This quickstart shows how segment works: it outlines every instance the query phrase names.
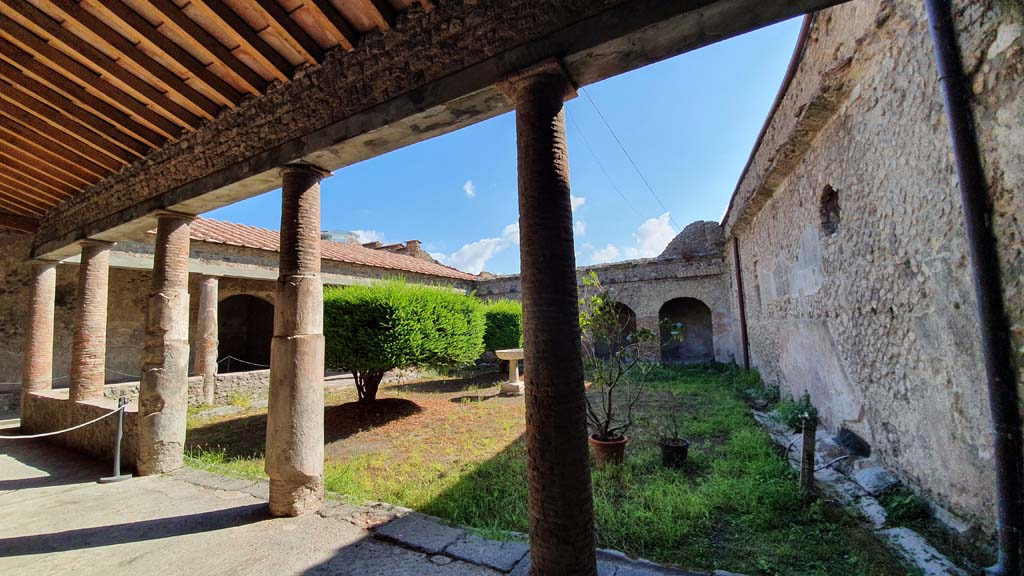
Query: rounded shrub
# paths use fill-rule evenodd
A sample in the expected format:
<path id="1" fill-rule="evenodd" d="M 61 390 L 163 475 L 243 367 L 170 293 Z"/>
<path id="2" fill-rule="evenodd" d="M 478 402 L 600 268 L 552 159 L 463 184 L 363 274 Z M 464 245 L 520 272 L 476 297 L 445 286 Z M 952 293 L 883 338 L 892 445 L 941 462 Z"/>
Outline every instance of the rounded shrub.
<path id="1" fill-rule="evenodd" d="M 486 327 L 484 338 L 484 346 L 486 350 L 491 351 L 516 348 L 520 348 L 523 342 L 522 327 L 522 304 L 518 301 L 507 299 L 502 299 L 482 304 Z"/>
<path id="2" fill-rule="evenodd" d="M 326 340 L 326 363 L 329 368 L 351 371 L 354 376 L 360 401 L 374 401 L 382 377 L 387 370 L 415 366 L 441 369 L 471 364 L 483 353 L 484 318 L 481 305 L 476 298 L 443 287 L 412 285 L 398 279 L 371 285 L 326 288 L 324 296 L 324 332 Z"/>

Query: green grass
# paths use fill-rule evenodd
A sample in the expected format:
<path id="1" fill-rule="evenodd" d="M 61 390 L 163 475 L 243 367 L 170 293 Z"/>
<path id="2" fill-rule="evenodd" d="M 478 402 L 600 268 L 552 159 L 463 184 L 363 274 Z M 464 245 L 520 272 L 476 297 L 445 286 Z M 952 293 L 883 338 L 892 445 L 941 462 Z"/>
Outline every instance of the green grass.
<path id="1" fill-rule="evenodd" d="M 640 407 L 625 464 L 593 471 L 595 519 L 599 546 L 695 570 L 723 569 L 754 575 L 848 576 L 903 575 L 907 573 L 889 551 L 845 511 L 829 503 L 804 499 L 799 493 L 796 477 L 764 431 L 754 421 L 742 394 L 753 387 L 750 374 L 713 367 L 687 369 L 659 367 Z M 527 532 L 526 452 L 522 437 L 502 449 L 487 438 L 466 434 L 451 443 L 449 454 L 440 455 L 409 447 L 409 457 L 395 460 L 373 452 L 341 462 L 328 462 L 325 471 L 326 487 L 354 501 L 384 501 L 418 509 L 498 538 L 507 531 Z M 689 463 L 683 471 L 662 469 L 657 443 L 674 418 L 681 435 L 691 442 Z M 261 457 L 227 459 L 222 452 L 193 452 L 190 460 L 196 466 L 243 475 L 262 475 Z M 518 420 L 509 419 L 509 426 L 521 425 Z"/>

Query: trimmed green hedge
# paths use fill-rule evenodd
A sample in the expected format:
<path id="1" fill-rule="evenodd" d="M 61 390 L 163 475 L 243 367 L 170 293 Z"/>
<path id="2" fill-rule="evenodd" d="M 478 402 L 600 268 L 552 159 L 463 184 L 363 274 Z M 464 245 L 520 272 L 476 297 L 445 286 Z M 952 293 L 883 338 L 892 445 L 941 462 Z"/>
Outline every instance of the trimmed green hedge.
<path id="1" fill-rule="evenodd" d="M 396 280 L 371 285 L 327 288 L 324 295 L 324 332 L 326 339 L 326 363 L 329 368 L 351 371 L 355 378 L 360 401 L 374 401 L 381 378 L 388 370 L 413 366 L 444 368 L 472 364 L 483 353 L 484 318 L 481 304 L 476 298 L 444 288 L 410 284 Z"/>
<path id="2" fill-rule="evenodd" d="M 491 351 L 522 347 L 523 338 L 522 331 L 522 304 L 518 301 L 507 299 L 503 299 L 484 303 L 483 309 L 486 325 L 486 330 L 484 336 L 484 349 Z"/>

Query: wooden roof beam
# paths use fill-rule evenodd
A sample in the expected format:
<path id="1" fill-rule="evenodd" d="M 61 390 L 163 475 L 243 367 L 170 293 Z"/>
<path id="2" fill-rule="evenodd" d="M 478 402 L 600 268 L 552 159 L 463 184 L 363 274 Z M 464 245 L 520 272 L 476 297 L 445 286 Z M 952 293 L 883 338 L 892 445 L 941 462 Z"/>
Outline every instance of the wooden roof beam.
<path id="1" fill-rule="evenodd" d="M 256 0 L 255 4 L 267 19 L 271 28 L 287 42 L 297 49 L 300 55 L 309 63 L 314 65 L 323 60 L 323 50 L 291 17 L 275 0 Z"/>
<path id="2" fill-rule="evenodd" d="M 150 107 L 159 109 L 184 127 L 194 129 L 198 127 L 201 121 L 199 117 L 173 101 L 165 94 L 144 80 L 118 64 L 101 51 L 67 29 L 47 14 L 24 0 L 0 0 L 0 10 L 9 15 L 13 12 L 18 14 L 45 32 L 48 36 L 46 42 L 51 45 L 56 42 L 64 46 L 69 50 L 80 55 L 93 65 L 102 70 L 102 74 L 116 79 L 133 92 Z"/>
<path id="3" fill-rule="evenodd" d="M 88 4 L 113 16 L 138 34 L 140 39 L 179 64 L 196 80 L 204 84 L 211 90 L 221 96 L 227 105 L 234 107 L 240 103 L 243 95 L 227 82 L 208 68 L 199 60 L 162 33 L 147 20 L 126 5 L 120 2 L 97 2 Z"/>
<path id="4" fill-rule="evenodd" d="M 5 212 L 0 212 L 0 228 L 4 228 L 26 232 L 33 233 L 38 229 L 38 219 L 30 218 L 20 214 Z"/>
<path id="5" fill-rule="evenodd" d="M 222 64 L 247 86 L 247 89 L 255 95 L 262 95 L 266 89 L 266 81 L 254 71 L 237 58 L 233 53 L 211 34 L 190 18 L 170 0 L 147 0 L 148 4 L 165 18 L 164 24 L 175 27 L 183 34 L 189 37 L 199 44 L 216 61 Z"/>
<path id="6" fill-rule="evenodd" d="M 0 135 L 5 139 L 0 141 L 0 150 L 5 143 L 16 143 L 20 151 L 34 159 L 51 167 L 84 184 L 90 184 L 99 180 L 107 173 L 103 168 L 85 160 L 80 160 L 54 152 L 51 147 L 42 146 L 27 137 L 25 131 L 20 126 L 4 117 L 0 116 Z"/>
<path id="7" fill-rule="evenodd" d="M 192 5 L 205 11 L 222 22 L 235 41 L 250 54 L 261 62 L 280 82 L 287 82 L 291 77 L 295 68 L 278 52 L 259 36 L 247 22 L 220 0 L 192 0 Z"/>
<path id="8" fill-rule="evenodd" d="M 147 54 L 134 43 L 123 36 L 116 30 L 72 0 L 49 0 L 63 12 L 66 18 L 77 23 L 98 37 L 121 56 L 131 61 L 164 84 L 167 88 L 186 100 L 202 112 L 205 119 L 211 119 L 219 113 L 221 106 L 189 85 L 180 77 Z M 238 105 L 239 93 L 232 91 L 232 93 L 219 95 L 231 105 Z"/>
<path id="9" fill-rule="evenodd" d="M 0 190 L 10 200 L 16 202 L 35 213 L 42 214 L 60 202 L 59 201 L 50 199 L 46 200 L 39 199 L 40 193 L 34 189 L 27 187 L 23 181 L 19 178 L 8 175 L 3 166 L 0 166 Z"/>
<path id="10" fill-rule="evenodd" d="M 95 166 L 99 167 L 101 174 L 105 175 L 122 167 L 126 162 L 120 162 L 86 146 L 79 145 L 73 138 L 28 114 L 21 112 L 11 106 L 0 106 L 0 116 L 5 124 L 13 125 L 15 130 L 38 145 L 51 149 L 63 155 L 71 154 L 85 159 Z"/>
<path id="11" fill-rule="evenodd" d="M 353 50 L 359 34 L 329 0 L 313 0 L 309 5 L 311 12 L 324 28 L 344 50 L 349 51 Z"/>
<path id="12" fill-rule="evenodd" d="M 369 14 L 380 30 L 385 31 L 389 30 L 393 27 L 396 17 L 396 11 L 392 5 L 386 0 L 364 0 L 364 4 L 368 4 Z"/>
<path id="13" fill-rule="evenodd" d="M 13 200 L 6 194 L 0 193 L 0 209 L 3 209 L 26 218 L 37 219 L 41 214 L 39 211 L 25 207 L 21 202 Z M 0 192 L 2 192 L 5 187 L 0 184 Z"/>
<path id="14" fill-rule="evenodd" d="M 3 167 L 7 169 L 8 173 L 14 173 L 20 177 L 24 183 L 34 185 L 37 189 L 44 190 L 54 198 L 62 200 L 73 195 L 78 191 L 75 187 L 67 185 L 40 169 L 0 153 Z"/>
<path id="15" fill-rule="evenodd" d="M 49 44 L 28 30 L 22 27 L 9 18 L 2 18 L 0 22 L 0 30 L 12 41 L 19 45 L 34 58 L 42 61 L 60 74 L 69 76 L 94 90 L 108 101 L 124 108 L 167 136 L 172 138 L 181 132 L 181 127 L 145 105 L 130 95 L 124 92 L 93 71 Z"/>
<path id="16" fill-rule="evenodd" d="M 112 158 L 122 164 L 128 164 L 134 161 L 136 156 L 104 139 L 94 132 L 70 118 L 66 118 L 42 102 L 4 82 L 0 82 L 0 112 L 10 118 L 51 138 L 63 141 L 61 136 L 50 135 L 60 133 L 71 137 L 92 149 Z"/>
<path id="17" fill-rule="evenodd" d="M 132 138 L 128 138 L 113 125 L 95 115 L 49 87 L 22 72 L 15 66 L 0 59 L 0 78 L 5 79 L 23 92 L 33 95 L 56 109 L 65 115 L 87 126 L 113 143 L 140 156 L 148 152 L 151 148 L 144 143 Z"/>
<path id="18" fill-rule="evenodd" d="M 8 157 L 22 164 L 34 167 L 44 172 L 55 180 L 75 191 L 90 183 L 90 181 L 72 176 L 46 162 L 34 157 L 19 147 L 12 144 L 7 138 L 3 138 L 0 142 L 0 156 Z"/>

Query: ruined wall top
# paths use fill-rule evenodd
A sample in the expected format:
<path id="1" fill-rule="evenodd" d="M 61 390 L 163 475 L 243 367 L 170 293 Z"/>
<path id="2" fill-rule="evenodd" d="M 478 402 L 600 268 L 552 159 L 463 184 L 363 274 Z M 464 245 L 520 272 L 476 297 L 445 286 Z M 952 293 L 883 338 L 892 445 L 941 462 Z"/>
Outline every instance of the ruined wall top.
<path id="1" fill-rule="evenodd" d="M 685 261 L 691 261 L 707 257 L 720 257 L 725 241 L 723 231 L 719 223 L 712 221 L 697 221 L 688 225 L 669 243 L 661 254 L 656 259 L 660 261 L 666 260 L 681 259 Z"/>

